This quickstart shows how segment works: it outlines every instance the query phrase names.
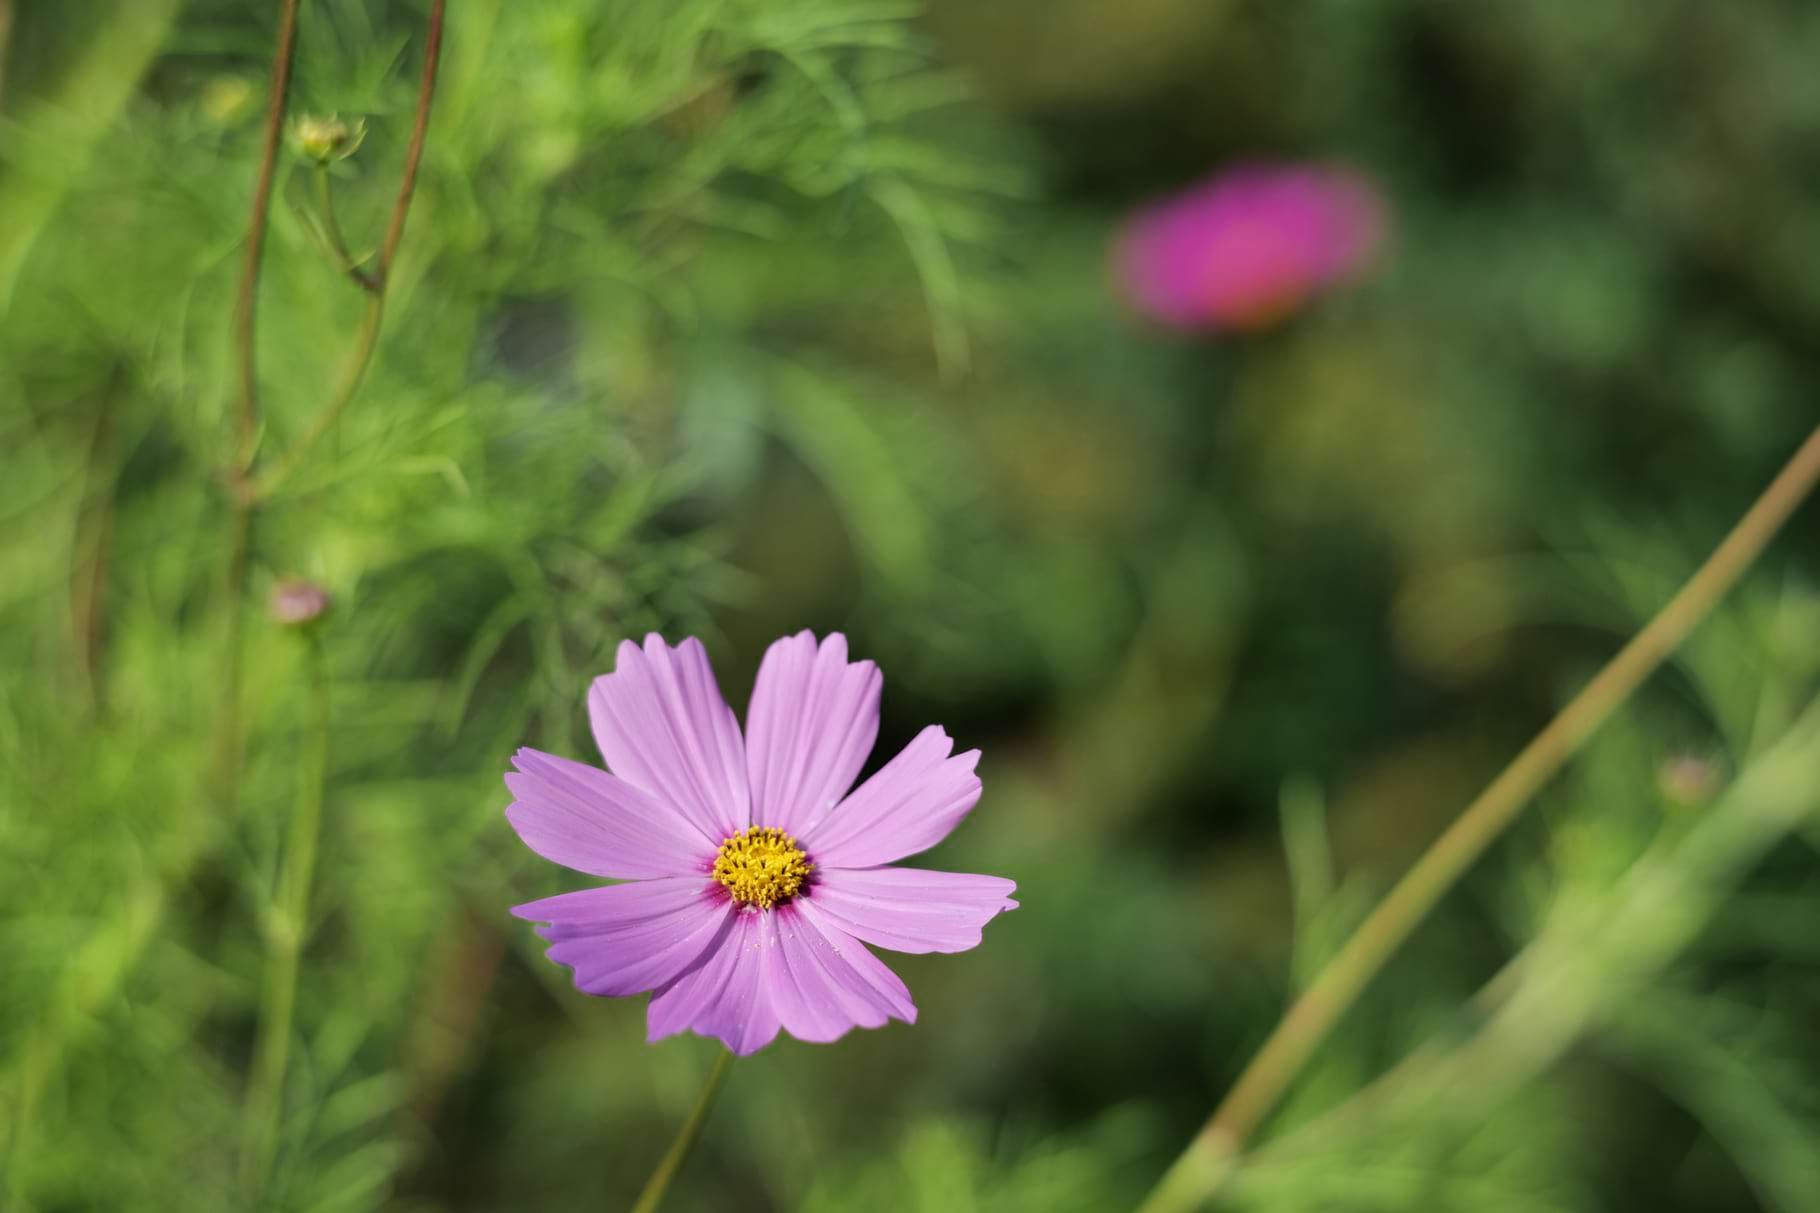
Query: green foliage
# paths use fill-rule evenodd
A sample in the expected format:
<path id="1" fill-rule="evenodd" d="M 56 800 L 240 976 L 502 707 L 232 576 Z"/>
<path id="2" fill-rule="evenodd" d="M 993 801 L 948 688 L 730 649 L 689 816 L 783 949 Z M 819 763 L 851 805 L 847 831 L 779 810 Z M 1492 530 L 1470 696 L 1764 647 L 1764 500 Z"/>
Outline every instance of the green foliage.
<path id="1" fill-rule="evenodd" d="M 738 705 L 767 641 L 786 630 L 842 628 L 888 675 L 883 753 L 933 719 L 985 753 L 983 808 L 929 866 L 1010 874 L 1024 903 L 967 956 L 894 958 L 922 1019 L 822 1048 L 787 1041 L 738 1066 L 671 1209 L 1104 1210 L 1139 1201 L 1282 1011 L 1443 823 L 1686 575 L 1807 427 L 1819 374 L 1813 190 L 1820 22 L 1787 2 L 1531 4 L 1018 0 L 460 0 L 450 5 L 441 84 L 375 363 L 349 408 L 306 450 L 367 301 L 334 259 L 314 165 L 282 156 L 259 298 L 259 469 L 304 452 L 255 517 L 248 596 L 231 594 L 234 311 L 277 7 L 208 0 L 0 4 L 0 535 L 0 1208 L 563 1209 L 628 1205 L 709 1067 L 702 1041 L 645 1046 L 640 1002 L 581 997 L 506 907 L 574 884 L 510 836 L 499 777 L 518 744 L 588 757 L 583 694 L 624 636 L 701 634 Z M 1820 603 L 1798 528 L 1390 964 L 1243 1161 L 1219 1207 L 1260 1211 L 1820 1209 L 1816 781 Z M 1241 153 L 1349 157 L 1383 183 L 1397 233 L 1371 280 L 1254 340 L 1164 340 L 1116 308 L 1105 250 L 1127 205 Z M 414 110 L 426 0 L 304 0 L 291 111 L 364 118 L 366 140 L 325 179 L 350 253 L 369 268 L 383 234 Z M 264 595 L 289 575 L 326 586 L 335 605 L 308 637 L 266 618 Z M 302 920 L 291 921 L 300 816 L 322 811 Z M 255 1077 L 278 1040 L 282 1083 L 263 1093 Z"/>

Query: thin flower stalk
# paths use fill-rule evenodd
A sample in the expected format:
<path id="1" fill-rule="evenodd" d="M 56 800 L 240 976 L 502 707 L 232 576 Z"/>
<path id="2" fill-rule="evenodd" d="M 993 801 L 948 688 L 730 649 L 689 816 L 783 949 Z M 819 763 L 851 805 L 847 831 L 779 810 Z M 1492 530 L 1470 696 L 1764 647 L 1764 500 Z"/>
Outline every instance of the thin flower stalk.
<path id="1" fill-rule="evenodd" d="M 0 107 L 4 106 L 6 79 L 11 37 L 14 21 L 13 0 L 0 0 Z"/>
<path id="2" fill-rule="evenodd" d="M 365 291 L 377 291 L 380 285 L 378 279 L 364 270 L 351 253 L 339 225 L 334 204 L 332 178 L 327 164 L 320 164 L 314 169 L 323 233 L 331 252 L 337 260 L 337 268 Z"/>
<path id="3" fill-rule="evenodd" d="M 295 1000 L 301 952 L 306 941 L 329 762 L 331 723 L 329 691 L 320 636 L 307 629 L 304 633 L 306 680 L 310 689 L 312 719 L 279 879 L 264 922 L 268 951 L 259 1027 L 247 1097 L 248 1137 L 242 1160 L 241 1185 L 251 1194 L 262 1193 L 267 1186 L 282 1122 L 284 1086 L 294 1026 Z"/>
<path id="4" fill-rule="evenodd" d="M 1631 1010 L 1629 992 L 1643 987 L 1689 946 L 1747 872 L 1776 842 L 1815 818 L 1820 802 L 1811 774 L 1820 755 L 1820 699 L 1815 699 L 1778 742 L 1725 791 L 1687 834 L 1663 838 L 1639 857 L 1601 902 L 1543 930 L 1478 991 L 1470 1002 L 1484 1026 L 1458 1044 L 1419 1047 L 1337 1105 L 1247 1154 L 1247 1167 L 1293 1168 L 1303 1150 L 1326 1148 L 1344 1135 L 1366 1132 L 1422 1107 L 1432 1107 L 1440 1092 L 1466 1093 L 1472 1107 L 1482 1108 L 1547 1067 L 1602 1018 Z"/>
<path id="5" fill-rule="evenodd" d="M 234 326 L 239 379 L 234 448 L 226 473 L 230 515 L 222 588 L 226 628 L 214 739 L 214 795 L 219 806 L 228 811 L 237 811 L 242 750 L 242 677 L 245 604 L 256 504 L 250 491 L 249 476 L 256 449 L 258 418 L 256 350 L 257 298 L 272 189 L 283 132 L 294 54 L 300 0 L 283 0 L 275 44 L 272 77 L 262 137 L 259 165 L 249 215 L 242 272 L 238 288 Z"/>
<path id="6" fill-rule="evenodd" d="M 283 0 L 274 55 L 274 66 L 234 324 L 240 379 L 233 457 L 226 472 L 231 516 L 223 595 L 227 617 L 219 716 L 215 735 L 218 800 L 229 809 L 236 808 L 244 742 L 241 725 L 245 602 L 256 514 L 267 492 L 254 479 L 258 429 L 257 304 L 264 240 L 290 82 L 300 0 Z M 306 637 L 316 720 L 316 750 L 305 770 L 292 820 L 277 895 L 264 923 L 269 947 L 259 1030 L 247 1094 L 248 1134 L 240 1174 L 243 1188 L 256 1193 L 267 1186 L 280 1130 L 300 956 L 306 929 L 326 776 L 329 721 L 327 691 L 319 639 Z M 384 284 L 402 237 L 421 160 L 442 41 L 444 0 L 433 0 L 416 115 L 402 179 L 376 270 L 377 286 L 334 394 L 323 410 L 329 419 L 312 428 L 305 443 L 314 441 L 357 390 L 378 338 Z"/>
<path id="7" fill-rule="evenodd" d="M 1204 1126 L 1140 1207 L 1140 1213 L 1177 1213 L 1202 1207 L 1229 1179 L 1243 1147 L 1275 1107 L 1320 1044 L 1433 907 L 1513 821 L 1535 795 L 1715 608 L 1820 480 L 1820 429 L 1815 429 L 1710 556 L 1661 611 L 1547 725 L 1437 839 L 1295 1001 Z"/>
<path id="8" fill-rule="evenodd" d="M 692 1111 L 644 1187 L 630 1213 L 656 1213 L 676 1176 L 699 1138 L 726 1077 L 734 1055 L 726 1051 L 720 1051 Z"/>
<path id="9" fill-rule="evenodd" d="M 235 316 L 235 345 L 238 355 L 239 385 L 234 462 L 229 472 L 240 488 L 254 458 L 258 419 L 258 390 L 256 356 L 256 319 L 258 292 L 272 191 L 283 134 L 294 55 L 300 0 L 283 0 L 274 54 L 273 75 L 262 133 L 260 158 L 250 210 Z"/>
<path id="10" fill-rule="evenodd" d="M 331 395 L 303 437 L 270 479 L 254 478 L 258 425 L 256 349 L 256 304 L 275 165 L 282 142 L 300 0 L 284 0 L 276 43 L 273 72 L 236 311 L 235 338 L 240 378 L 234 455 L 226 473 L 230 511 L 223 591 L 226 633 L 215 740 L 216 800 L 227 809 L 236 807 L 243 746 L 241 693 L 246 585 L 251 558 L 256 510 L 276 486 L 331 427 L 359 389 L 376 348 L 382 324 L 384 294 L 415 194 L 438 73 L 444 28 L 445 0 L 433 0 L 426 35 L 425 54 L 414 120 L 403 171 L 372 280 L 370 298 Z"/>
<path id="11" fill-rule="evenodd" d="M 446 0 L 433 0 L 427 26 L 425 52 L 414 119 L 399 185 L 373 270 L 355 279 L 368 289 L 369 299 L 333 391 L 300 438 L 273 470 L 254 487 L 259 498 L 265 498 L 300 467 L 314 447 L 333 427 L 362 386 L 382 329 L 386 296 L 414 197 L 437 83 L 443 37 Z"/>

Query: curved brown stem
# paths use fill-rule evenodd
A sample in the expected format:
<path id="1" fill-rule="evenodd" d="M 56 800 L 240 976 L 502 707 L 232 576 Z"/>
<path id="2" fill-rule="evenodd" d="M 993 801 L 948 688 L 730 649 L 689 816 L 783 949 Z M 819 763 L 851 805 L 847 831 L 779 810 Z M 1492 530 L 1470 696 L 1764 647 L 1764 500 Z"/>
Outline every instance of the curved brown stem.
<path id="1" fill-rule="evenodd" d="M 0 106 L 3 106 L 4 100 L 8 54 L 10 47 L 10 37 L 14 22 L 13 0 L 0 0 Z"/>
<path id="2" fill-rule="evenodd" d="M 235 334 L 240 374 L 236 458 L 230 473 L 239 488 L 252 462 L 257 424 L 256 303 L 271 196 L 282 135 L 294 54 L 299 0 L 282 0 L 269 99 L 263 128 L 259 168 L 248 221 L 245 252 L 237 299 Z"/>
<path id="3" fill-rule="evenodd" d="M 400 182 L 379 256 L 378 276 L 382 285 L 386 282 L 404 231 L 412 201 L 423 151 L 438 72 L 444 24 L 445 0 L 433 0 L 426 35 L 425 54 L 414 121 Z"/>

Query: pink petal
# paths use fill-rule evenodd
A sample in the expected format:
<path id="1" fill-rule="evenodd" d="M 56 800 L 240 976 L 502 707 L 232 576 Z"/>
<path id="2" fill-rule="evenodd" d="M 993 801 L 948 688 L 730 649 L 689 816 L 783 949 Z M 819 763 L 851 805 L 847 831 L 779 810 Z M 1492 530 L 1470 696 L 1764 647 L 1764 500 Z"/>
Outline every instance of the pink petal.
<path id="1" fill-rule="evenodd" d="M 772 1000 L 785 1030 L 800 1040 L 829 1043 L 855 1027 L 878 1028 L 893 1016 L 913 1022 L 916 1011 L 901 983 L 856 941 L 802 913 L 799 903 L 789 903 L 770 913 L 777 939 L 774 961 L 767 975 Z M 879 970 L 888 976 L 889 982 L 875 980 L 856 967 L 855 955 L 863 955 L 867 971 Z"/>
<path id="2" fill-rule="evenodd" d="M 517 771 L 504 779 L 517 801 L 506 809 L 508 819 L 526 845 L 540 856 L 575 870 L 607 878 L 636 879 L 678 875 L 699 870 L 711 863 L 718 840 L 711 841 L 685 817 L 626 782 L 596 768 L 524 747 L 513 757 Z"/>
<path id="3" fill-rule="evenodd" d="M 730 931 L 692 967 L 653 995 L 647 1012 L 648 1038 L 652 1042 L 685 1030 L 718 1038 L 737 1055 L 749 1055 L 773 1041 L 781 1025 L 766 993 L 762 978 L 774 949 L 767 946 L 764 921 L 769 915 L 748 911 L 733 913 Z"/>
<path id="4" fill-rule="evenodd" d="M 999 877 L 895 867 L 865 869 L 826 869 L 819 871 L 806 900 L 853 937 L 883 948 L 909 953 L 966 951 L 981 944 L 983 926 L 999 913 L 1016 908 L 1014 882 Z"/>
<path id="5" fill-rule="evenodd" d="M 818 647 L 812 632 L 804 631 L 771 644 L 758 672 L 747 720 L 747 761 L 752 794 L 752 823 L 801 835 L 832 808 L 852 786 L 871 751 L 878 729 L 882 677 L 871 661 L 849 663 L 846 638 L 832 633 Z"/>
<path id="6" fill-rule="evenodd" d="M 974 771 L 979 755 L 977 750 L 950 757 L 953 743 L 942 728 L 931 725 L 804 836 L 804 846 L 818 866 L 870 867 L 891 862 L 930 848 L 947 836 L 978 801 L 982 787 Z"/>
<path id="7" fill-rule="evenodd" d="M 853 997 L 866 1000 L 885 1010 L 890 1016 L 913 1025 L 917 1020 L 917 1010 L 903 981 L 861 943 L 809 901 L 799 898 L 789 903 L 799 920 L 822 937 L 828 948 L 825 956 L 828 971 Z"/>
<path id="8" fill-rule="evenodd" d="M 833 980 L 816 952 L 815 943 L 823 938 L 800 920 L 800 916 L 786 906 L 764 916 L 773 951 L 773 963 L 768 974 L 767 992 L 784 1030 L 798 1039 L 825 1043 L 838 1039 L 856 1024 L 856 1014 L 865 1017 L 866 1026 L 878 1027 L 886 1020 L 882 1014 L 873 1016 L 864 1002 L 847 1000 L 844 989 Z"/>
<path id="9" fill-rule="evenodd" d="M 555 962 L 573 968 L 576 987 L 590 994 L 623 996 L 661 987 L 682 973 L 726 932 L 733 905 L 714 882 L 698 877 L 673 877 L 600 887 L 551 897 L 513 908 L 519 918 L 551 924 L 538 930 L 552 944 L 546 954 Z"/>
<path id="10" fill-rule="evenodd" d="M 703 646 L 693 637 L 670 649 L 657 634 L 650 634 L 642 649 L 627 640 L 619 646 L 615 672 L 595 679 L 588 699 L 596 742 L 613 773 L 678 810 L 715 844 L 746 827 L 749 807 L 744 752 L 737 721 L 721 695 Z"/>

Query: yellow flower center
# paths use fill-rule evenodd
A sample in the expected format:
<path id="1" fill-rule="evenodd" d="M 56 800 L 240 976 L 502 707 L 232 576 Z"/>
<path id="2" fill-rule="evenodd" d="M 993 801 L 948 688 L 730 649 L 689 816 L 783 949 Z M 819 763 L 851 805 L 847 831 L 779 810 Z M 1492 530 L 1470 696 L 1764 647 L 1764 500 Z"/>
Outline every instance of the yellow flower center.
<path id="1" fill-rule="evenodd" d="M 774 828 L 754 826 L 725 840 L 719 849 L 713 868 L 713 877 L 727 889 L 735 901 L 768 910 L 796 894 L 811 874 L 813 866 L 792 836 Z"/>

